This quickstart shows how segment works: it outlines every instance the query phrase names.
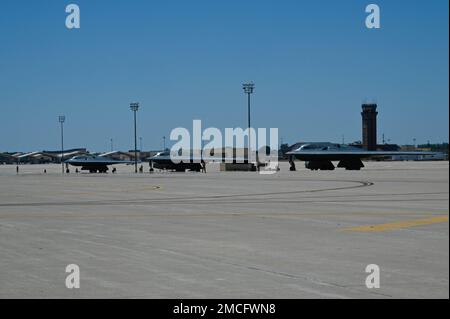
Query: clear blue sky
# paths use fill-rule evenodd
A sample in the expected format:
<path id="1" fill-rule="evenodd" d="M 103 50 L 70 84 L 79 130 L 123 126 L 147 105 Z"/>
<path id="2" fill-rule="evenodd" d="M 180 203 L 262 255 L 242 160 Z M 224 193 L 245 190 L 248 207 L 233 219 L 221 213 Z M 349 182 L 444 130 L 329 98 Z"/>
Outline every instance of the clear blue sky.
<path id="1" fill-rule="evenodd" d="M 129 109 L 129 102 L 139 101 L 138 128 L 145 149 L 161 148 L 163 136 L 177 126 L 191 127 L 193 119 L 202 119 L 204 126 L 222 127 L 246 127 L 246 100 L 241 87 L 242 82 L 252 80 L 257 84 L 253 100 L 253 126 L 258 127 L 278 127 L 283 140 L 290 143 L 307 140 L 340 142 L 343 134 L 347 142 L 361 139 L 361 103 L 365 100 L 376 100 L 379 105 L 379 143 L 383 132 L 391 142 L 402 144 L 411 143 L 414 137 L 418 143 L 448 141 L 449 95 L 448 0 L 363 1 L 237 0 L 179 0 L 165 1 L 141 0 L 119 1 L 93 0 L 45 0 L 39 1 L 1 0 L 0 8 L 0 151 L 58 149 L 60 145 L 58 115 L 66 114 L 65 134 L 67 147 L 86 147 L 92 151 L 109 150 L 109 139 L 113 138 L 116 149 L 131 150 L 133 143 L 132 113 Z M 365 5 L 376 2 L 381 8 L 381 30 L 365 29 Z M 79 5 L 81 10 L 81 30 L 70 30 L 65 27 L 65 6 L 71 2 Z"/>

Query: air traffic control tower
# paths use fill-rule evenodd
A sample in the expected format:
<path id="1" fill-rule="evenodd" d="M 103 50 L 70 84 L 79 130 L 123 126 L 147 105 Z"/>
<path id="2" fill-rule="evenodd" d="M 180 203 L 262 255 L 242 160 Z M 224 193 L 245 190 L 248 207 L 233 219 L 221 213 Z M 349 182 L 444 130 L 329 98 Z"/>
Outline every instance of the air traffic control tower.
<path id="1" fill-rule="evenodd" d="M 362 104 L 362 136 L 363 148 L 370 151 L 376 150 L 377 146 L 377 113 L 378 115 L 377 108 L 377 104 Z"/>

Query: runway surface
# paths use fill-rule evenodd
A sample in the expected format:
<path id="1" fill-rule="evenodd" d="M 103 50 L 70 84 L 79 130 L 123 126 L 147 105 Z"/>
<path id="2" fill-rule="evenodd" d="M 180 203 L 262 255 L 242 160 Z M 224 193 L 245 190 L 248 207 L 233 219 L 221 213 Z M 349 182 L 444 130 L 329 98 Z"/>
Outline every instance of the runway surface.
<path id="1" fill-rule="evenodd" d="M 313 172 L 303 169 L 290 173 L 286 163 L 282 163 L 280 172 L 271 176 L 248 172 L 219 172 L 216 164 L 209 165 L 207 174 L 195 173 L 155 173 L 134 174 L 132 166 L 117 166 L 118 174 L 70 174 L 62 177 L 60 165 L 22 165 L 18 176 L 13 165 L 0 165 L 0 298 L 293 298 L 449 298 L 449 162 L 368 162 L 362 171 Z M 68 289 L 65 284 L 67 264 L 77 264 L 80 268 L 80 289 Z M 380 266 L 380 289 L 366 288 L 366 267 L 369 263 Z"/>

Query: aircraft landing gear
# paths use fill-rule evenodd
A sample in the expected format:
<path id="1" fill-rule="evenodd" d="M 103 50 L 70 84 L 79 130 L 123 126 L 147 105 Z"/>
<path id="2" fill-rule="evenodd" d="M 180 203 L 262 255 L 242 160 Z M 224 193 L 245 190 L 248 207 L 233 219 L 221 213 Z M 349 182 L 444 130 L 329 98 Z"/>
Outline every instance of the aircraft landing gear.
<path id="1" fill-rule="evenodd" d="M 290 158 L 289 162 L 290 166 L 290 171 L 296 171 L 296 166 L 293 158 Z"/>
<path id="2" fill-rule="evenodd" d="M 305 163 L 305 167 L 311 170 L 334 170 L 335 168 L 332 162 L 330 161 L 324 160 L 322 161 L 306 161 Z"/>
<path id="3" fill-rule="evenodd" d="M 102 166 L 98 167 L 82 167 L 81 170 L 88 170 L 90 174 L 91 173 L 107 173 L 108 169 L 108 167 L 106 166 Z"/>
<path id="4" fill-rule="evenodd" d="M 352 158 L 354 159 L 349 159 L 341 160 L 338 165 L 339 168 L 344 168 L 347 170 L 360 170 L 364 165 L 360 159 L 358 158 Z"/>

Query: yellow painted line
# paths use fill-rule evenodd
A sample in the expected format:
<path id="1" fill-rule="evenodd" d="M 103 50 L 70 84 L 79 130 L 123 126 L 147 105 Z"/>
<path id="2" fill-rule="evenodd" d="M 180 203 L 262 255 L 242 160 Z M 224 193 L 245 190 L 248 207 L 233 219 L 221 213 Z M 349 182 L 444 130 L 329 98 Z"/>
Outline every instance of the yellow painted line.
<path id="1" fill-rule="evenodd" d="M 428 218 L 413 220 L 395 222 L 375 225 L 352 227 L 339 230 L 341 231 L 364 232 L 377 232 L 393 230 L 405 228 L 418 226 L 427 225 L 438 223 L 447 222 L 449 221 L 449 216 L 439 216 Z"/>

